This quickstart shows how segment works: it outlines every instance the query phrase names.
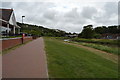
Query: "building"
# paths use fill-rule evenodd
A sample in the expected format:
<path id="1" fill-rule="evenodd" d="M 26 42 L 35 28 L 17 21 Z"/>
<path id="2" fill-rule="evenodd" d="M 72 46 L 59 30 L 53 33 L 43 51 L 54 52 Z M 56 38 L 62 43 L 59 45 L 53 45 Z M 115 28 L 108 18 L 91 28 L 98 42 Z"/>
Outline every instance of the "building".
<path id="1" fill-rule="evenodd" d="M 66 37 L 75 38 L 73 37 L 78 37 L 78 34 L 72 34 L 70 35 L 65 35 Z"/>
<path id="2" fill-rule="evenodd" d="M 102 34 L 101 37 L 103 39 L 119 39 L 120 41 L 120 34 L 116 34 L 106 33 L 107 34 Z"/>
<path id="3" fill-rule="evenodd" d="M 20 32 L 20 27 L 17 25 L 15 15 L 13 9 L 0 9 L 0 31 L 1 33 L 4 32 L 10 35 L 10 34 L 14 35 L 12 34 L 19 34 Z"/>

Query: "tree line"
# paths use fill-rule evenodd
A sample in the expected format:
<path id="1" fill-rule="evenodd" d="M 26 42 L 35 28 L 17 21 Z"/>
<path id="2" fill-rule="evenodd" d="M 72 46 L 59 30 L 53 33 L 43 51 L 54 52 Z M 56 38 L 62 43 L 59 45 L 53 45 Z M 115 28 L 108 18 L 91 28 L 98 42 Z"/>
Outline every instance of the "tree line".
<path id="1" fill-rule="evenodd" d="M 95 28 L 93 28 L 93 25 L 86 25 L 88 26 L 84 26 L 82 31 L 79 35 L 79 37 L 84 38 L 99 38 L 104 34 L 120 34 L 120 25 L 108 26 L 109 27 L 104 26 L 100 26 Z"/>
<path id="2" fill-rule="evenodd" d="M 17 23 L 21 28 L 21 32 L 37 36 L 44 36 L 59 37 L 65 37 L 67 35 L 73 35 L 78 33 L 69 33 L 71 32 L 68 33 L 62 30 L 56 29 L 52 29 L 46 28 L 42 26 L 40 26 L 28 24 L 21 23 L 17 22 Z M 83 38 L 89 39 L 90 38 L 102 38 L 100 37 L 104 34 L 120 34 L 120 25 L 108 26 L 100 26 L 93 28 L 93 25 L 86 25 L 88 26 L 84 26 L 82 32 L 78 34 L 78 37 Z"/>
<path id="3" fill-rule="evenodd" d="M 69 34 L 64 31 L 57 29 L 52 29 L 46 28 L 42 26 L 33 25 L 29 24 L 21 23 L 17 22 L 17 23 L 21 28 L 21 32 L 24 33 L 31 35 L 30 34 L 33 36 L 45 36 L 58 37 L 62 37 L 66 35 L 67 34 Z"/>

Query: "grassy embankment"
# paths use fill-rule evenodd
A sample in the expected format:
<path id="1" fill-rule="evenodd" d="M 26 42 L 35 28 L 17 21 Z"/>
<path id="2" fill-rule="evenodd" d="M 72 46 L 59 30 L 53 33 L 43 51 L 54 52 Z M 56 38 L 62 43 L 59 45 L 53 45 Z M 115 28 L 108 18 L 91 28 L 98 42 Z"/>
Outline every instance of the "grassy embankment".
<path id="1" fill-rule="evenodd" d="M 72 40 L 77 42 L 82 45 L 94 48 L 100 50 L 110 53 L 111 53 L 115 54 L 120 55 L 119 48 L 120 50 L 120 45 L 118 44 L 120 44 L 118 40 L 114 40 L 104 39 L 85 39 L 76 38 L 72 39 Z"/>
<path id="2" fill-rule="evenodd" d="M 75 38 L 63 38 L 65 37 L 61 38 L 60 37 L 56 39 L 58 39 L 64 40 L 65 39 L 70 39 L 70 41 L 68 42 L 73 43 L 80 44 L 81 45 L 94 48 L 100 50 L 110 53 L 117 54 L 115 55 L 120 55 L 120 50 L 119 52 L 120 46 L 120 41 L 116 40 L 100 39 L 89 39 Z"/>
<path id="3" fill-rule="evenodd" d="M 116 78 L 118 77 L 117 73 L 118 75 L 118 68 L 117 70 L 118 64 L 113 62 L 112 61 L 105 58 L 96 54 L 95 53 L 83 48 L 77 46 L 66 44 L 64 42 L 54 39 L 48 38 L 44 38 L 45 40 L 45 46 L 47 57 L 48 65 L 49 77 L 52 78 Z"/>

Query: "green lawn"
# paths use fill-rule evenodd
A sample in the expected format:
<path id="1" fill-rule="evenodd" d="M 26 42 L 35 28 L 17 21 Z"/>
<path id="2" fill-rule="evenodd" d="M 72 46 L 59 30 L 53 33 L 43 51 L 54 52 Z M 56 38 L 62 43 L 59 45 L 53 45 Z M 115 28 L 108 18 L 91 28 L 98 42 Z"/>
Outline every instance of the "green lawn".
<path id="1" fill-rule="evenodd" d="M 44 38 L 45 40 L 45 47 L 47 56 L 48 66 L 49 77 L 52 78 L 116 78 L 118 77 L 117 73 L 118 75 L 118 71 L 117 69 L 118 65 L 115 63 L 113 63 L 113 62 L 102 57 L 87 50 L 79 47 L 67 44 L 64 43 L 59 41 L 59 40 L 48 38 Z"/>

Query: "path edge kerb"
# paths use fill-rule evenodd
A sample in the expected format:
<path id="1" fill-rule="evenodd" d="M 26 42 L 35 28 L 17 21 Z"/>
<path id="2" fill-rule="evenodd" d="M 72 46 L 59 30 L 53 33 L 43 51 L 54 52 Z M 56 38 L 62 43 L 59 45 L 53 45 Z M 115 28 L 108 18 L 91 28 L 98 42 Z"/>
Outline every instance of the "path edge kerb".
<path id="1" fill-rule="evenodd" d="M 45 59 L 46 67 L 47 79 L 49 80 L 49 77 L 48 68 L 47 55 L 45 45 L 45 40 L 42 36 L 43 44 L 44 44 L 43 48 L 44 46 L 44 51 Z"/>

